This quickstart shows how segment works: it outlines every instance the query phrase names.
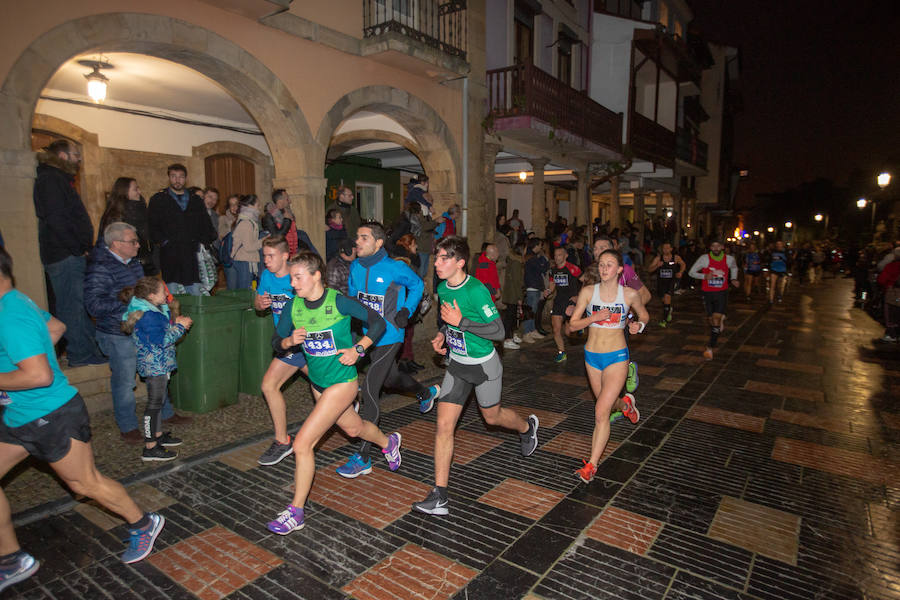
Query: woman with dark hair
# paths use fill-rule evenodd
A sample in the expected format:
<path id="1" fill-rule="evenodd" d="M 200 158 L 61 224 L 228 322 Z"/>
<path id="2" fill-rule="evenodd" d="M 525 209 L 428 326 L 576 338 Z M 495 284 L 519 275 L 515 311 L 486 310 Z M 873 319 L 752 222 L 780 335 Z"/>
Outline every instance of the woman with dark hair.
<path id="1" fill-rule="evenodd" d="M 409 320 L 404 332 L 404 339 L 398 362 L 398 368 L 407 373 L 413 373 L 425 367 L 414 360 L 413 347 L 415 324 L 421 318 L 417 311 Z M 414 272 L 418 273 L 420 266 L 420 257 L 416 237 L 413 233 L 407 233 L 399 238 L 395 245 L 393 258 L 407 262 Z"/>
<path id="2" fill-rule="evenodd" d="M 259 258 L 261 247 L 259 232 L 259 201 L 257 196 L 253 194 L 241 196 L 238 216 L 233 226 L 233 238 L 231 256 L 237 277 L 229 289 L 251 289 L 252 283 L 259 271 Z"/>
<path id="3" fill-rule="evenodd" d="M 140 187 L 134 178 L 126 177 L 118 177 L 114 183 L 111 191 L 108 195 L 106 207 L 100 221 L 97 244 L 103 243 L 103 233 L 107 225 L 118 221 L 128 223 L 136 229 L 139 243 L 139 249 L 137 257 L 143 268 L 145 275 L 152 276 L 159 272 L 153 260 L 149 239 L 147 204 L 141 193 Z"/>

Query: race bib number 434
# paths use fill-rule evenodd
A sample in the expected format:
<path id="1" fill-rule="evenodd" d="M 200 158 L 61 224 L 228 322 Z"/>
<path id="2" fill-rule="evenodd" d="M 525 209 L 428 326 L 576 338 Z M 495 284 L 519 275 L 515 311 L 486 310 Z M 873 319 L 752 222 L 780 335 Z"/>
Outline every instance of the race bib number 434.
<path id="1" fill-rule="evenodd" d="M 314 357 L 319 357 L 332 356 L 338 353 L 335 344 L 334 337 L 331 329 L 322 331 L 308 333 L 303 344 L 304 349 L 309 356 Z"/>

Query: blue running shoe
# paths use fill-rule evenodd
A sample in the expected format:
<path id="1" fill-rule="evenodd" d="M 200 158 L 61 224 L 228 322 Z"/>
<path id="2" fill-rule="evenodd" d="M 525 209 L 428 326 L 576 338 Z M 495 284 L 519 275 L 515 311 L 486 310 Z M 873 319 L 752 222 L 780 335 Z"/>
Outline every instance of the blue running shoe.
<path id="1" fill-rule="evenodd" d="M 287 508 L 278 515 L 275 520 L 269 522 L 267 525 L 268 530 L 279 535 L 286 535 L 292 532 L 303 528 L 305 524 L 304 509 L 296 507 L 288 504 Z"/>
<path id="2" fill-rule="evenodd" d="M 40 563 L 32 555 L 20 550 L 14 562 L 8 565 L 0 566 L 0 591 L 16 583 L 23 581 L 31 576 L 38 570 Z"/>
<path id="3" fill-rule="evenodd" d="M 625 386 L 627 392 L 632 393 L 636 390 L 639 384 L 638 371 L 638 365 L 630 360 L 628 366 L 628 371 Z"/>
<path id="4" fill-rule="evenodd" d="M 388 447 L 382 450 L 388 463 L 390 471 L 396 471 L 399 467 L 401 463 L 400 447 L 401 445 L 401 434 L 398 432 L 393 432 L 388 439 Z"/>
<path id="5" fill-rule="evenodd" d="M 554 359 L 556 363 L 560 363 L 566 360 L 567 356 L 566 352 L 562 351 L 561 351 L 556 354 L 555 359 Z"/>
<path id="6" fill-rule="evenodd" d="M 343 465 L 336 469 L 337 474 L 345 478 L 355 478 L 359 476 L 371 473 L 372 469 L 371 459 L 363 461 L 360 454 L 356 453 Z"/>
<path id="7" fill-rule="evenodd" d="M 150 523 L 145 527 L 141 529 L 134 529 L 129 531 L 130 537 L 130 543 L 129 547 L 122 556 L 122 561 L 127 564 L 135 563 L 147 557 L 151 552 L 155 541 L 165 524 L 165 518 L 161 515 L 157 513 L 148 513 Z"/>
<path id="8" fill-rule="evenodd" d="M 419 402 L 419 409 L 422 414 L 428 413 L 433 408 L 435 400 L 440 392 L 440 385 L 432 385 L 424 391 L 419 393 L 416 397 Z"/>

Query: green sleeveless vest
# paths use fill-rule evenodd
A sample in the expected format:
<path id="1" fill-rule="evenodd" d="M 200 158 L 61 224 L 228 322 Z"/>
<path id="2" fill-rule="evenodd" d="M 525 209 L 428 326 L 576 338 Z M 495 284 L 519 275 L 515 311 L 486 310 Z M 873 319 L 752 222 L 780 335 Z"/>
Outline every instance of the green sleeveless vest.
<path id="1" fill-rule="evenodd" d="M 331 385 L 355 380 L 358 376 L 355 365 L 347 366 L 340 363 L 338 349 L 353 347 L 350 316 L 341 314 L 337 306 L 338 291 L 326 287 L 324 300 L 318 308 L 312 309 L 307 308 L 302 298 L 296 297 L 292 307 L 291 318 L 295 329 L 306 328 L 307 335 L 302 347 L 307 359 L 310 380 L 319 387 L 326 388 Z"/>

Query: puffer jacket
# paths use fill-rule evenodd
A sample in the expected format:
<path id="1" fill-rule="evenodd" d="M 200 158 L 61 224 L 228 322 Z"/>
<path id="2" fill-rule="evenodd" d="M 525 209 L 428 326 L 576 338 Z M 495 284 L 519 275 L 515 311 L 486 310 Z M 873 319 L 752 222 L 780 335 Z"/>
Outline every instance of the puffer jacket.
<path id="1" fill-rule="evenodd" d="M 135 285 L 144 275 L 143 267 L 136 257 L 124 265 L 101 240 L 90 255 L 86 272 L 84 286 L 84 298 L 85 306 L 89 314 L 96 319 L 96 328 L 105 333 L 116 335 L 124 335 L 121 329 L 121 317 L 127 306 L 118 299 L 118 294 L 123 288 Z"/>
<path id="2" fill-rule="evenodd" d="M 167 375 L 176 369 L 175 344 L 187 331 L 182 325 L 171 322 L 168 305 L 156 306 L 146 300 L 134 296 L 122 317 L 123 322 L 132 313 L 138 312 L 142 313 L 131 336 L 136 345 L 138 374 L 144 377 Z"/>

